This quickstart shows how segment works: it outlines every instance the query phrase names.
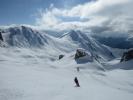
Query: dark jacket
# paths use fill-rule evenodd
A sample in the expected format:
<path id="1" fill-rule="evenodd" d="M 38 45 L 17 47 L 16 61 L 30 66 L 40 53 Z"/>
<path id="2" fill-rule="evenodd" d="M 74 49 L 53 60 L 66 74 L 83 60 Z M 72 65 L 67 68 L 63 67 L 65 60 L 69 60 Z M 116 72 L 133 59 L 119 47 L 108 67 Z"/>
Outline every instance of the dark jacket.
<path id="1" fill-rule="evenodd" d="M 75 82 L 77 87 L 80 87 L 77 77 L 74 78 L 74 82 Z"/>

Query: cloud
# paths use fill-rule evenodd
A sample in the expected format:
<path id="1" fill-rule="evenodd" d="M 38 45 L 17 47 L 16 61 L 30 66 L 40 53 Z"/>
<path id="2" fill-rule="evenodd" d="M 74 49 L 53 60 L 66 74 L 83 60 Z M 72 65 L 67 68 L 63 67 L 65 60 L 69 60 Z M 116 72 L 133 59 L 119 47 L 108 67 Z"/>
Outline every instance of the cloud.
<path id="1" fill-rule="evenodd" d="M 132 4 L 133 6 L 133 1 L 131 0 L 94 0 L 96 1 L 91 1 L 84 4 L 75 6 L 70 9 L 61 9 L 54 7 L 53 3 L 48 9 L 43 10 L 39 10 L 39 17 L 36 18 L 36 24 L 39 28 L 46 29 L 56 29 L 60 30 L 71 29 L 83 29 L 81 30 L 87 29 L 91 29 L 91 27 L 111 27 L 107 29 L 111 29 L 115 31 L 128 31 L 132 29 L 131 24 L 132 26 L 133 21 L 133 17 L 132 19 L 133 14 L 132 9 L 133 9 Z"/>
<path id="2" fill-rule="evenodd" d="M 39 14 L 37 18 L 36 19 L 36 24 L 42 27 L 46 27 L 46 28 L 55 26 L 56 25 L 61 22 L 60 21 L 60 20 L 56 17 L 54 13 L 56 12 L 52 13 L 54 12 L 49 10 L 52 9 L 53 10 L 54 9 L 52 3 L 50 7 L 50 8 L 45 10 L 41 9 L 39 10 Z"/>

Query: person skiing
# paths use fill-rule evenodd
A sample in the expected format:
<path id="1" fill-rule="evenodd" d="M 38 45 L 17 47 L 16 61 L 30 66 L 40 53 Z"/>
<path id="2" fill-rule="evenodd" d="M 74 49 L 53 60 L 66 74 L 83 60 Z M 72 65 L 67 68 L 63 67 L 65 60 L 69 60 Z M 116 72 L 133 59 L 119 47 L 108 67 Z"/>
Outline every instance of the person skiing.
<path id="1" fill-rule="evenodd" d="M 77 68 L 77 72 L 79 72 L 80 71 L 78 66 Z"/>
<path id="2" fill-rule="evenodd" d="M 80 87 L 77 77 L 75 77 L 74 80 L 75 84 L 76 82 L 76 87 Z"/>

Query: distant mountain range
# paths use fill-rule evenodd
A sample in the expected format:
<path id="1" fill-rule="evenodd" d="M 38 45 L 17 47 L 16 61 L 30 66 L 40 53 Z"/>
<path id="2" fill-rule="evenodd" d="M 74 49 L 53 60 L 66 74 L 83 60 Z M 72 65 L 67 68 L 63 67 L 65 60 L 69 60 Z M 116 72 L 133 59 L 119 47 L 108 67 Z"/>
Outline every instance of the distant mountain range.
<path id="1" fill-rule="evenodd" d="M 10 27 L 1 29 L 3 38 L 5 43 L 10 47 L 10 46 L 23 47 L 34 47 L 32 48 L 39 47 L 43 47 L 51 49 L 53 49 L 63 52 L 61 51 L 70 52 L 76 50 L 78 48 L 83 48 L 95 56 L 101 59 L 112 59 L 114 57 L 111 51 L 105 46 L 100 43 L 89 35 L 85 34 L 80 31 L 71 30 L 63 34 L 62 36 L 58 37 L 54 37 L 44 32 L 41 32 L 25 26 L 17 26 L 13 27 Z"/>

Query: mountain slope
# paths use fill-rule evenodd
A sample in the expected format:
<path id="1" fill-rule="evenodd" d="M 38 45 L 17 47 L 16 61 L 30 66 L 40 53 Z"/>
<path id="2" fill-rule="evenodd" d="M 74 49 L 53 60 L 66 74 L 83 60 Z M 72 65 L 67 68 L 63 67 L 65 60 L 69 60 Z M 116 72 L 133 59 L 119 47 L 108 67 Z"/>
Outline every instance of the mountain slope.
<path id="1" fill-rule="evenodd" d="M 132 81 L 133 74 L 133 70 L 120 70 L 120 69 L 109 71 L 103 71 L 99 70 L 99 66 L 98 65 L 94 63 L 80 64 L 76 64 L 76 63 L 71 55 L 71 54 L 61 60 L 62 61 L 56 60 L 53 61 L 48 59 L 51 58 L 50 54 L 46 53 L 48 52 L 53 53 L 48 50 L 48 51 L 44 53 L 44 49 L 14 48 L 16 47 L 13 48 L 0 48 L 0 82 L 0 100 L 42 100 L 46 99 L 51 100 L 90 100 L 88 99 L 95 100 L 111 100 L 115 99 L 120 100 L 132 100 L 133 96 L 133 79 Z M 78 77 L 79 83 L 81 87 L 79 88 L 75 87 L 75 85 L 74 80 L 73 82 L 74 77 Z M 78 72 L 76 71 L 76 67 L 80 67 L 80 71 Z M 55 56 L 51 54 L 53 58 Z"/>
<path id="2" fill-rule="evenodd" d="M 107 59 L 109 60 L 114 58 L 114 57 L 111 51 L 103 45 L 101 44 L 93 38 L 90 36 L 85 34 L 80 31 L 75 31 L 73 30 L 65 34 L 61 37 L 61 39 L 70 41 L 74 44 L 76 44 L 79 46 L 77 47 L 84 48 L 86 50 L 88 50 L 94 57 L 103 59 Z"/>
<path id="3" fill-rule="evenodd" d="M 39 47 L 43 45 L 45 45 L 45 43 L 47 43 L 46 37 L 45 39 L 39 32 L 28 27 L 22 26 L 18 26 L 14 27 L 10 27 L 6 29 L 1 30 L 5 33 L 2 33 L 3 37 L 5 42 L 7 42 L 7 44 L 11 46 L 24 47 L 33 47 L 31 46 Z"/>
<path id="4" fill-rule="evenodd" d="M 113 33 L 114 35 L 110 36 L 108 36 L 108 34 L 102 34 L 98 35 L 100 34 L 93 35 L 94 38 L 101 43 L 114 48 L 127 49 L 132 48 L 133 46 L 133 34 L 132 33 L 129 35 L 127 35 L 123 34 L 125 35 L 118 33 Z M 116 35 L 115 34 L 119 34 L 119 36 L 114 36 Z M 112 33 L 108 33 L 110 34 Z"/>
<path id="5" fill-rule="evenodd" d="M 25 26 L 17 26 L 15 27 L 10 27 L 2 30 L 3 32 L 2 34 L 5 42 L 10 46 L 23 47 L 43 47 L 47 49 L 55 49 L 55 51 L 62 52 L 69 52 L 74 51 L 78 48 L 83 48 L 87 50 L 89 52 L 96 58 L 105 60 L 109 60 L 114 58 L 110 50 L 103 45 L 102 45 L 94 39 L 91 37 L 79 31 L 75 31 L 73 30 L 66 33 L 61 37 L 60 38 L 56 38 L 49 35 L 48 34 L 37 31 Z"/>

